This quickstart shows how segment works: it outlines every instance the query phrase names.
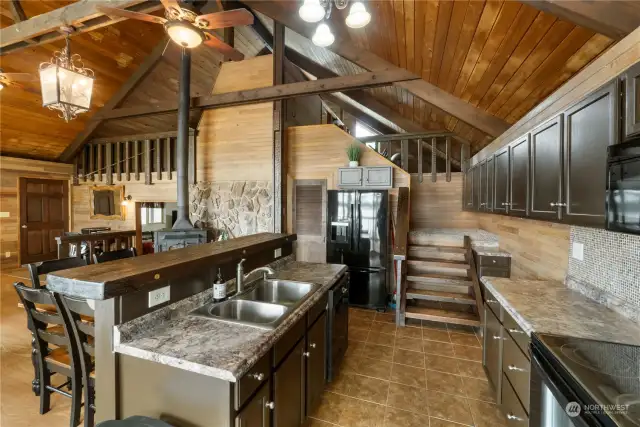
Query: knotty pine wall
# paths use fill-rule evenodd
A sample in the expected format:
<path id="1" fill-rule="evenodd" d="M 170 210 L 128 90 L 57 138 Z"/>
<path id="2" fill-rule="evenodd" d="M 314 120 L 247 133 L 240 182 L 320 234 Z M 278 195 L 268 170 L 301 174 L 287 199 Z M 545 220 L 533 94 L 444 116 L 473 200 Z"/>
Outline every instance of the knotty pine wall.
<path id="1" fill-rule="evenodd" d="M 18 181 L 19 177 L 26 177 L 46 179 L 70 180 L 73 170 L 72 165 L 59 163 L 15 158 L 0 156 L 0 256 L 2 268 L 18 266 L 19 238 L 20 227 L 19 208 Z"/>

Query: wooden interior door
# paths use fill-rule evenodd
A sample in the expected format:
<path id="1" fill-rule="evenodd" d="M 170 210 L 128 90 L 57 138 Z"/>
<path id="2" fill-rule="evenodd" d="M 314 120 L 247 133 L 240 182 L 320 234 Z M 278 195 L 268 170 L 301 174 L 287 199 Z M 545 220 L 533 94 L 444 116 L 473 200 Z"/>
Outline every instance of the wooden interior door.
<path id="1" fill-rule="evenodd" d="M 52 180 L 29 178 L 19 178 L 20 215 L 19 264 L 25 264 L 57 258 L 57 246 L 55 238 L 68 231 L 69 222 L 68 205 L 68 181 L 60 180 Z"/>
<path id="2" fill-rule="evenodd" d="M 295 246 L 296 259 L 300 261 L 326 263 L 326 232 L 327 202 L 327 185 L 326 180 L 295 180 L 293 190 L 293 218 L 294 231 L 297 235 Z"/>

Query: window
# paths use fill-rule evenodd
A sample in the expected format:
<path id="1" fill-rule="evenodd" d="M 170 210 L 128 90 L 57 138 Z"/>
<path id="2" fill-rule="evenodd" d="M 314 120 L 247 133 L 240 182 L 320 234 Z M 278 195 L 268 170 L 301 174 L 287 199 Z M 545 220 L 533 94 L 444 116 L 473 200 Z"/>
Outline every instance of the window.
<path id="1" fill-rule="evenodd" d="M 378 134 L 376 133 L 371 130 L 365 125 L 358 121 L 356 121 L 355 130 L 355 134 L 353 135 L 357 138 L 372 136 L 374 136 Z M 375 150 L 375 142 L 369 142 L 365 144 Z"/>
<path id="2" fill-rule="evenodd" d="M 142 225 L 155 224 L 164 223 L 164 208 L 156 208 L 158 207 L 151 208 L 141 207 L 141 221 Z"/>

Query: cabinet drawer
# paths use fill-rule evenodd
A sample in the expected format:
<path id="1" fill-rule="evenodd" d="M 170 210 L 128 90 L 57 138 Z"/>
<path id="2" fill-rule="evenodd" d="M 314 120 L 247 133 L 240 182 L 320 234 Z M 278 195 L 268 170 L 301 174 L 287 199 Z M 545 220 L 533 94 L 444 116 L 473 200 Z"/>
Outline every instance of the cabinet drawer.
<path id="1" fill-rule="evenodd" d="M 273 348 L 273 352 L 274 356 L 273 363 L 274 368 L 278 366 L 282 360 L 296 344 L 304 335 L 306 327 L 305 317 L 303 316 L 298 322 L 277 341 Z"/>
<path id="2" fill-rule="evenodd" d="M 524 354 L 529 358 L 529 351 L 530 337 L 522 329 L 506 310 L 505 310 L 503 314 L 503 323 L 506 330 Z"/>
<path id="3" fill-rule="evenodd" d="M 480 255 L 480 266 L 487 267 L 502 267 L 502 268 L 510 266 L 510 257 L 492 256 Z"/>
<path id="4" fill-rule="evenodd" d="M 311 326 L 319 316 L 323 313 L 327 306 L 328 298 L 328 293 L 326 292 L 314 305 L 307 313 L 307 328 Z"/>
<path id="5" fill-rule="evenodd" d="M 529 419 L 526 412 L 518 399 L 514 390 L 506 377 L 503 377 L 503 381 L 501 405 L 502 410 L 507 419 L 507 426 L 512 427 L 529 427 Z"/>
<path id="6" fill-rule="evenodd" d="M 500 304 L 490 291 L 485 287 L 485 303 L 501 323 L 503 319 L 502 308 Z"/>
<path id="7" fill-rule="evenodd" d="M 269 361 L 270 352 L 268 352 L 246 373 L 235 383 L 235 403 L 235 409 L 239 410 L 246 401 L 263 383 L 269 379 L 270 373 L 270 365 Z"/>
<path id="8" fill-rule="evenodd" d="M 516 344 L 509 334 L 505 333 L 503 345 L 503 371 L 509 380 L 521 403 L 528 414 L 529 406 L 530 374 L 530 368 L 531 364 L 529 360 Z"/>
<path id="9" fill-rule="evenodd" d="M 484 267 L 480 267 L 479 272 L 479 277 L 488 276 L 492 277 L 496 277 L 509 278 L 510 276 L 510 272 L 509 268 L 502 268 Z"/>

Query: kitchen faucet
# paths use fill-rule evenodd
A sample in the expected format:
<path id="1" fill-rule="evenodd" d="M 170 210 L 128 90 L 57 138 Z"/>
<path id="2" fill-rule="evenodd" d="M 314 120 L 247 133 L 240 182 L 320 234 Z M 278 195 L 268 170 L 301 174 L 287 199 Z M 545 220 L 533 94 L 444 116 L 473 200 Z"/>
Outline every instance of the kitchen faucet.
<path id="1" fill-rule="evenodd" d="M 275 271 L 271 268 L 266 266 L 257 268 L 244 275 L 243 263 L 247 260 L 241 259 L 237 266 L 236 283 L 236 294 L 242 293 L 244 290 L 244 282 L 248 277 L 254 273 L 262 271 L 264 273 L 263 277 L 265 281 L 269 275 L 275 275 Z"/>

